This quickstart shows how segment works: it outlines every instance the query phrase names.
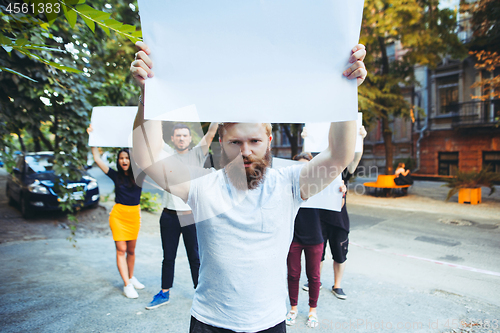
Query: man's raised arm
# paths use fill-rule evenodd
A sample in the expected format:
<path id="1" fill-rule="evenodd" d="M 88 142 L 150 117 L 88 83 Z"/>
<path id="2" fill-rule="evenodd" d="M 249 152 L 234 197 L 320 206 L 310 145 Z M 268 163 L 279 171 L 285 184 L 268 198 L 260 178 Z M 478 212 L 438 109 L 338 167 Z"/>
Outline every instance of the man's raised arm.
<path id="1" fill-rule="evenodd" d="M 133 148 L 132 152 L 135 162 L 160 186 L 171 193 L 186 201 L 188 197 L 190 184 L 190 173 L 188 168 L 176 158 L 170 157 L 163 149 L 163 138 L 161 121 L 149 120 L 144 120 L 144 102 L 141 97 L 138 109 L 138 112 L 134 123 L 133 138 Z M 136 45 L 139 49 L 134 60 L 131 65 L 130 71 L 141 87 L 143 97 L 146 77 L 153 77 L 152 67 L 152 63 L 148 55 L 150 52 L 146 45 L 142 42 L 137 42 Z"/>
<path id="2" fill-rule="evenodd" d="M 327 149 L 319 154 L 303 167 L 301 171 L 300 178 L 301 198 L 307 199 L 323 190 L 340 174 L 351 161 L 353 162 L 356 139 L 356 135 L 358 131 L 356 121 L 352 121 L 331 123 L 329 134 L 329 145 Z M 367 73 L 363 61 L 366 55 L 366 51 L 364 45 L 358 44 L 352 50 L 352 54 L 349 61 L 353 64 L 342 74 L 349 79 L 357 79 L 358 86 L 365 80 Z"/>
<path id="3" fill-rule="evenodd" d="M 356 132 L 357 122 L 353 121 L 331 123 L 329 134 L 329 147 L 312 159 L 309 163 L 305 164 L 301 171 L 300 178 L 301 198 L 307 199 L 321 191 L 329 185 L 344 169 L 353 159 L 356 140 Z"/>
<path id="4" fill-rule="evenodd" d="M 204 155 L 207 155 L 209 151 L 210 146 L 217 131 L 218 127 L 218 123 L 216 122 L 212 122 L 209 127 L 209 128 L 207 132 L 200 141 L 200 144 L 203 150 Z"/>

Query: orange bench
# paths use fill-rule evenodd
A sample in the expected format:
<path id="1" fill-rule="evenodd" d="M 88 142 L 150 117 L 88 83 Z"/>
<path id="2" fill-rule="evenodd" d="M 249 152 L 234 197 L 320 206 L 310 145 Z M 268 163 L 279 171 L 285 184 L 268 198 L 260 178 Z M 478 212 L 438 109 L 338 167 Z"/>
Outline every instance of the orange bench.
<path id="1" fill-rule="evenodd" d="M 396 177 L 395 175 L 379 175 L 376 182 L 367 182 L 363 184 L 366 187 L 375 189 L 375 194 L 377 194 L 379 190 L 383 190 L 382 191 L 386 196 L 395 189 L 401 189 L 402 191 L 400 192 L 404 195 L 405 194 L 403 190 L 402 189 L 408 189 L 411 185 L 396 185 L 394 181 Z"/>

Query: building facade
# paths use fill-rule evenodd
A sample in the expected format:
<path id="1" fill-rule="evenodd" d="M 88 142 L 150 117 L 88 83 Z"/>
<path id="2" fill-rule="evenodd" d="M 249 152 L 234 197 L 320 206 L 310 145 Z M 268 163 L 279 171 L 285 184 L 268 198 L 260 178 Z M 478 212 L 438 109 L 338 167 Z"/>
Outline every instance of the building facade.
<path id="1" fill-rule="evenodd" d="M 462 60 L 445 59 L 434 71 L 424 67 L 415 67 L 415 74 L 419 85 L 405 89 L 404 95 L 410 105 L 415 107 L 414 119 L 392 118 L 391 130 L 393 130 L 394 162 L 411 159 L 414 163 L 413 172 L 425 176 L 454 176 L 458 170 L 465 171 L 478 170 L 487 167 L 496 172 L 500 172 L 500 99 L 481 100 L 476 97 L 487 94 L 487 88 L 473 85 L 484 78 L 499 74 L 479 70 L 475 68 L 475 61 L 472 56 Z M 385 152 L 380 125 L 372 127 L 365 141 L 365 152 L 362 162 L 364 166 L 373 165 L 378 166 L 381 174 L 385 171 Z M 468 17 L 459 22 L 458 35 L 462 42 L 467 43 L 472 35 L 468 23 Z"/>

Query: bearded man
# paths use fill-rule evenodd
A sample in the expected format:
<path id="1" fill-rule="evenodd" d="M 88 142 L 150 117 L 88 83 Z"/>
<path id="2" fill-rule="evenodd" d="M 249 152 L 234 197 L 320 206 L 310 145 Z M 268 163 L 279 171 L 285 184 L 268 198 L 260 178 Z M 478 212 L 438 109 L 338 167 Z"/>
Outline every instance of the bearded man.
<path id="1" fill-rule="evenodd" d="M 331 123 L 329 137 L 329 148 L 315 157 L 311 162 L 277 170 L 269 168 L 272 136 L 270 124 L 256 123 L 220 123 L 218 130 L 223 156 L 224 167 L 219 170 L 202 170 L 184 165 L 177 160 L 162 156 L 162 135 L 160 121 L 144 120 L 143 104 L 139 104 L 133 135 L 134 158 L 150 177 L 168 191 L 184 200 L 191 208 L 196 222 L 200 259 L 199 283 L 195 293 L 191 313 L 190 332 L 285 332 L 286 303 L 287 299 L 286 277 L 287 271 L 286 260 L 293 234 L 295 216 L 302 203 L 328 186 L 353 159 L 357 128 L 356 121 Z M 131 67 L 131 73 L 144 91 L 144 80 L 153 75 L 149 49 L 143 42 L 137 42 L 139 50 Z M 351 60 L 352 66 L 343 73 L 349 79 L 357 78 L 359 85 L 366 76 L 363 60 L 366 54 L 364 46 L 358 45 L 352 49 Z"/>

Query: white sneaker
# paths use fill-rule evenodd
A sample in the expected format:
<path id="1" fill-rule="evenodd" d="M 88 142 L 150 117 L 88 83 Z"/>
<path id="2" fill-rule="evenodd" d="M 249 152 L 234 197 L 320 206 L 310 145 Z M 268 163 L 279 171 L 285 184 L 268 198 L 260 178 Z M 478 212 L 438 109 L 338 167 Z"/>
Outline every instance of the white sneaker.
<path id="1" fill-rule="evenodd" d="M 129 279 L 130 283 L 133 285 L 136 290 L 141 290 L 145 288 L 145 286 L 141 283 L 133 276 L 133 277 Z"/>
<path id="2" fill-rule="evenodd" d="M 286 325 L 291 326 L 295 324 L 297 315 L 297 312 L 293 311 L 289 311 L 286 317 Z"/>
<path id="3" fill-rule="evenodd" d="M 128 283 L 130 284 L 126 286 L 125 285 L 123 289 L 124 295 L 128 298 L 132 298 L 134 299 L 139 297 L 139 296 L 132 283 Z"/>

